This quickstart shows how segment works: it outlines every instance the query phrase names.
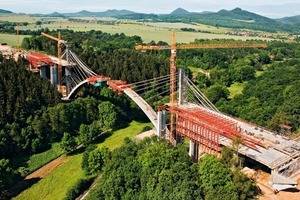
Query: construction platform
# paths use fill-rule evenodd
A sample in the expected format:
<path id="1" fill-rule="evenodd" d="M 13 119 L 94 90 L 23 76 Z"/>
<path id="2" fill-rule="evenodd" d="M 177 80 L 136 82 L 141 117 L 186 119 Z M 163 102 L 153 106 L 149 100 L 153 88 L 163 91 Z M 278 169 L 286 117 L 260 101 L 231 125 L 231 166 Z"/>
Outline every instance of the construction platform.
<path id="1" fill-rule="evenodd" d="M 222 113 L 218 113 L 201 107 L 201 109 L 204 109 L 208 112 L 213 116 L 224 118 L 234 123 L 238 126 L 240 133 L 254 140 L 261 142 L 264 146 L 254 144 L 257 148 L 252 148 L 243 144 L 239 149 L 239 153 L 256 161 L 266 166 L 272 170 L 283 174 L 288 177 L 300 171 L 300 142 L 296 140 L 293 140 L 285 136 L 279 135 L 250 123 L 244 121 L 239 119 L 228 116 Z M 232 146 L 232 139 L 229 138 L 222 135 L 220 135 L 219 144 L 226 146 Z M 199 108 L 199 106 L 191 103 L 186 104 L 179 106 L 184 109 L 193 109 Z"/>

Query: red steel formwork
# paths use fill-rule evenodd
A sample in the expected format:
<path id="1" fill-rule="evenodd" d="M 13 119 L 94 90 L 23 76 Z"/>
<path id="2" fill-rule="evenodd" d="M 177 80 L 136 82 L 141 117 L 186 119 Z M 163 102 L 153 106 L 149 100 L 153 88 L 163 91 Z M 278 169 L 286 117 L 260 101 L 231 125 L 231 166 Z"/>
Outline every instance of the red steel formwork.
<path id="1" fill-rule="evenodd" d="M 98 82 L 110 81 L 111 80 L 110 77 L 105 76 L 101 75 L 96 75 L 98 76 L 93 76 L 88 78 L 88 82 L 92 84 L 94 84 Z"/>
<path id="2" fill-rule="evenodd" d="M 113 91 L 118 92 L 119 95 L 122 94 L 123 90 L 129 88 L 131 88 L 131 84 L 127 84 L 126 81 L 118 80 L 109 80 L 107 83 L 110 88 L 112 88 Z"/>
<path id="3" fill-rule="evenodd" d="M 199 107 L 184 109 L 175 106 L 168 108 L 168 110 L 176 115 L 176 133 L 181 136 L 187 137 L 196 143 L 200 144 L 201 149 L 208 153 L 218 154 L 220 150 L 219 143 L 220 135 L 224 136 L 232 140 L 237 138 L 241 138 L 242 143 L 247 146 L 252 148 L 257 149 L 257 145 L 264 146 L 261 142 L 252 138 L 241 133 L 237 123 L 219 115 L 213 113 L 203 108 Z"/>
<path id="4" fill-rule="evenodd" d="M 176 115 L 176 134 L 190 139 L 195 143 L 200 145 L 201 150 L 207 153 L 216 154 L 218 154 L 220 150 L 219 143 L 220 134 L 214 127 L 210 126 L 202 121 L 198 120 L 198 118 L 194 116 L 190 115 L 190 112 L 186 112 L 182 110 L 175 109 L 172 111 L 172 108 L 170 111 L 175 113 Z"/>
<path id="5" fill-rule="evenodd" d="M 52 66 L 54 64 L 51 58 L 48 56 L 44 54 L 34 52 L 27 54 L 27 58 L 34 69 L 36 69 L 41 66 L 45 65 L 49 65 Z"/>
<path id="6" fill-rule="evenodd" d="M 188 120 L 186 115 L 177 114 L 176 131 L 176 133 L 181 136 L 186 137 L 187 137 L 197 144 L 200 144 L 200 148 L 205 152 L 214 154 L 218 154 L 219 150 L 219 140 L 220 134 L 209 127 L 203 124 L 201 124 L 197 122 L 190 118 Z"/>

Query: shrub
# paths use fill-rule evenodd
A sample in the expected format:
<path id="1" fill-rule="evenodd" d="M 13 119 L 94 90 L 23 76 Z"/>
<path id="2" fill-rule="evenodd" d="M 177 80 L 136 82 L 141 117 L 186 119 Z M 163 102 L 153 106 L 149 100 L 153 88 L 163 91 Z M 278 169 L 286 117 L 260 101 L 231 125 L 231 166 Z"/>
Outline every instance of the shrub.
<path id="1" fill-rule="evenodd" d="M 87 190 L 92 183 L 94 179 L 94 177 L 90 177 L 92 178 L 82 179 L 78 180 L 76 184 L 67 191 L 66 196 L 64 199 L 65 200 L 71 200 L 75 199 L 86 190 Z"/>

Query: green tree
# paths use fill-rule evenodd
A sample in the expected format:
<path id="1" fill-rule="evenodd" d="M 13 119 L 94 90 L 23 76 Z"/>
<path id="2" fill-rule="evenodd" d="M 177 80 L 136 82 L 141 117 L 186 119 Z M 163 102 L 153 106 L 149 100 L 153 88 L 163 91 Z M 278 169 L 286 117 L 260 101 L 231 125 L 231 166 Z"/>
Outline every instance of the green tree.
<path id="1" fill-rule="evenodd" d="M 178 149 L 173 147 L 165 141 L 162 141 L 156 137 L 152 137 L 144 140 L 138 144 L 128 139 L 126 139 L 123 146 L 113 152 L 111 159 L 105 167 L 100 184 L 92 194 L 91 199 L 183 199 L 201 199 L 201 187 L 198 181 L 198 167 L 192 163 L 192 161 L 187 154 L 185 148 L 179 145 Z"/>
<path id="2" fill-rule="evenodd" d="M 236 68 L 236 77 L 235 81 L 237 81 L 242 82 L 251 80 L 255 78 L 255 70 L 252 66 L 246 65 L 238 68 Z"/>
<path id="3" fill-rule="evenodd" d="M 199 172 L 201 183 L 203 187 L 205 192 L 208 196 L 209 197 L 214 196 L 210 193 L 215 190 L 214 189 L 218 188 L 217 189 L 222 191 L 222 194 L 220 191 L 219 197 L 223 197 L 224 198 L 227 194 L 228 198 L 226 199 L 238 199 L 237 189 L 236 188 L 231 178 L 229 169 L 221 162 L 221 160 L 216 157 L 212 155 L 207 155 L 201 159 L 199 166 Z"/>
<path id="4" fill-rule="evenodd" d="M 90 130 L 89 125 L 83 124 L 81 124 L 80 127 L 79 131 L 78 144 L 81 144 L 86 145 L 90 143 L 93 139 L 92 135 L 90 134 Z"/>
<path id="5" fill-rule="evenodd" d="M 97 148 L 94 150 L 89 152 L 87 158 L 87 163 L 81 166 L 84 166 L 84 170 L 87 175 L 95 175 L 100 173 L 105 165 L 108 159 L 110 153 L 108 148 L 104 147 L 99 149 Z"/>
<path id="6" fill-rule="evenodd" d="M 211 86 L 206 93 L 207 98 L 214 104 L 218 102 L 221 98 L 228 99 L 229 93 L 228 89 L 226 87 L 219 85 L 213 85 L 215 86 Z"/>
<path id="7" fill-rule="evenodd" d="M 222 161 L 229 167 L 232 167 L 232 163 L 233 165 L 232 161 L 234 154 L 233 155 L 233 150 L 231 148 L 227 147 L 223 147 L 221 150 Z"/>
<path id="8" fill-rule="evenodd" d="M 12 168 L 11 167 L 8 159 L 0 159 L 0 196 L 2 195 L 1 193 L 5 191 L 9 185 L 10 186 L 13 182 L 14 176 L 15 176 Z"/>
<path id="9" fill-rule="evenodd" d="M 93 178 L 90 178 L 86 179 L 79 179 L 74 186 L 73 186 L 68 190 L 64 199 L 65 200 L 73 200 L 75 199 L 88 189 L 91 184 L 92 184 L 93 180 Z"/>
<path id="10" fill-rule="evenodd" d="M 99 104 L 98 108 L 99 112 L 99 120 L 102 125 L 103 130 L 106 130 L 114 128 L 116 124 L 117 120 L 117 109 L 115 105 L 107 101 Z"/>
<path id="11" fill-rule="evenodd" d="M 239 198 L 237 199 L 242 200 L 244 200 L 253 198 L 254 195 L 255 197 L 256 188 L 254 182 L 251 180 L 244 174 L 240 171 L 240 168 L 236 168 L 232 173 L 233 173 L 233 179 L 232 177 L 235 186 L 237 189 Z"/>
<path id="12" fill-rule="evenodd" d="M 101 124 L 97 121 L 94 121 L 93 123 L 89 125 L 83 124 L 80 125 L 79 132 L 78 142 L 79 144 L 83 144 L 85 146 L 91 143 L 95 138 L 96 137 L 102 132 L 102 127 L 98 124 Z"/>
<path id="13" fill-rule="evenodd" d="M 41 25 L 43 23 L 40 21 L 36 21 L 35 25 L 36 24 L 37 25 Z"/>
<path id="14" fill-rule="evenodd" d="M 211 81 L 209 79 L 209 77 L 208 77 L 204 74 L 201 73 L 197 75 L 197 78 L 198 86 L 200 89 L 210 87 L 211 85 Z"/>
<path id="15" fill-rule="evenodd" d="M 69 152 L 75 149 L 77 145 L 76 141 L 73 135 L 72 137 L 69 133 L 65 132 L 63 137 L 61 141 L 61 147 L 65 152 Z"/>

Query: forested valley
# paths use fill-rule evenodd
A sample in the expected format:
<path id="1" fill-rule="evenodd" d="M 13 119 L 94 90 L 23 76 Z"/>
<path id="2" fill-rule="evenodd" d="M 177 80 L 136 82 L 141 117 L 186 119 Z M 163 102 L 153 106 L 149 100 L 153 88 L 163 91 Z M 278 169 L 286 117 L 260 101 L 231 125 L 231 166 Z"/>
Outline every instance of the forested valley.
<path id="1" fill-rule="evenodd" d="M 235 156 L 233 151 L 227 148 L 222 150 L 222 154 L 225 159 L 220 159 L 212 155 L 208 155 L 204 157 L 196 164 L 187 154 L 185 145 L 180 145 L 175 148 L 168 142 L 156 137 L 144 139 L 141 143 L 137 143 L 127 138 L 124 145 L 114 151 L 110 154 L 102 154 L 103 172 L 100 182 L 87 198 L 91 200 L 100 199 L 183 199 L 213 199 L 218 200 L 222 199 L 231 200 L 236 200 L 249 199 L 253 198 L 256 192 L 254 183 L 241 173 Z"/>
<path id="2" fill-rule="evenodd" d="M 42 80 L 39 76 L 28 71 L 28 62 L 20 57 L 18 62 L 0 56 L 0 69 L 0 191 L 4 191 L 27 174 L 26 158 L 30 155 L 50 148 L 52 143 L 60 141 L 65 152 L 72 151 L 80 144 L 87 146 L 101 133 L 124 126 L 133 119 L 146 120 L 144 115 L 128 98 L 116 94 L 108 88 L 85 88 L 81 91 L 78 99 L 68 103 L 61 103 L 59 95 L 47 80 Z M 283 123 L 292 126 L 292 131 L 299 132 L 300 122 L 299 116 L 300 84 L 298 76 L 300 68 L 300 44 L 272 41 L 267 43 L 268 49 L 234 49 L 182 50 L 178 51 L 177 67 L 186 69 L 190 77 L 210 100 L 223 112 L 274 130 L 279 131 L 278 124 Z M 127 198 L 164 199 L 188 196 L 192 199 L 212 199 L 211 188 L 217 189 L 219 196 L 214 199 L 230 199 L 246 199 L 252 197 L 253 185 L 236 170 L 232 170 L 232 162 L 208 156 L 196 164 L 191 161 L 184 146 L 173 148 L 164 141 L 160 141 L 156 138 L 143 141 L 140 145 L 127 139 L 124 146 L 112 152 L 103 151 L 92 154 L 105 158 L 103 166 L 92 168 L 91 174 L 103 173 L 103 178 L 93 195 L 98 198 Z M 169 74 L 169 51 L 138 52 L 133 48 L 137 44 L 141 44 L 142 40 L 139 36 L 128 37 L 123 34 L 108 34 L 100 31 L 78 32 L 62 30 L 63 39 L 70 42 L 72 50 L 97 73 L 124 80 L 131 83 Z M 23 39 L 22 48 L 34 51 L 42 51 L 53 55 L 57 55 L 57 44 L 36 32 L 32 37 Z M 216 163 L 216 170 L 221 170 L 222 177 L 211 175 L 214 179 L 208 180 L 204 173 L 214 173 L 203 168 L 211 163 Z M 241 93 L 231 96 L 228 90 L 235 82 L 245 85 Z M 195 43 L 235 43 L 235 40 L 196 40 Z M 52 35 L 57 35 L 57 31 L 41 30 Z M 154 42 L 150 44 L 167 44 L 162 41 Z M 198 71 L 210 72 L 208 76 Z M 224 175 L 224 182 L 218 182 Z M 95 150 L 87 150 L 86 155 Z M 190 71 L 195 68 L 197 73 Z"/>

